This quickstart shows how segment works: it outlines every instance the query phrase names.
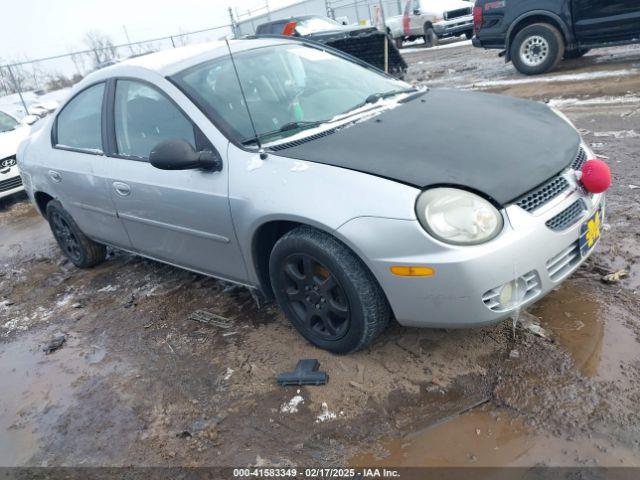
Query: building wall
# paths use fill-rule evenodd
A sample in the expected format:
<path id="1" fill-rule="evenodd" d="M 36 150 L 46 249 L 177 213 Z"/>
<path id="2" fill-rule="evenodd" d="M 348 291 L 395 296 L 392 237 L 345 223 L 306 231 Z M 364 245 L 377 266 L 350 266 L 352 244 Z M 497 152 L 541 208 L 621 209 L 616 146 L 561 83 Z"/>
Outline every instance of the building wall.
<path id="1" fill-rule="evenodd" d="M 361 21 L 372 22 L 374 13 L 374 6 L 379 4 L 378 0 L 303 0 L 298 3 L 276 10 L 272 10 L 269 14 L 265 13 L 247 18 L 241 18 L 237 23 L 237 32 L 238 36 L 254 34 L 257 26 L 268 21 L 277 20 L 302 15 L 313 14 L 327 16 L 327 5 L 332 9 L 334 18 L 340 21 L 344 19 L 348 23 L 357 23 Z M 383 0 L 383 8 L 387 17 L 402 14 L 402 6 L 406 0 Z"/>

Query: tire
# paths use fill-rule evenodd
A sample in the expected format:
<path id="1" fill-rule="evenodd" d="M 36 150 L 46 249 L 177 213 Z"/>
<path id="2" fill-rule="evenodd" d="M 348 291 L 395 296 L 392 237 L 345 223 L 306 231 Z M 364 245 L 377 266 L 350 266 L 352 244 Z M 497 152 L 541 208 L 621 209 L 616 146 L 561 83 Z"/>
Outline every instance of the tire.
<path id="1" fill-rule="evenodd" d="M 106 257 L 106 247 L 88 238 L 79 228 L 71 216 L 62 206 L 59 201 L 53 200 L 47 204 L 46 211 L 47 219 L 53 234 L 60 247 L 63 252 L 76 267 L 83 268 L 88 268 L 93 267 L 103 262 Z"/>
<path id="2" fill-rule="evenodd" d="M 535 75 L 544 73 L 554 68 L 564 55 L 565 49 L 565 45 L 564 40 L 561 34 L 554 26 L 544 23 L 538 23 L 527 26 L 518 32 L 512 42 L 510 49 L 510 55 L 516 69 L 520 72 L 527 75 Z"/>
<path id="3" fill-rule="evenodd" d="M 583 49 L 569 50 L 564 52 L 564 59 L 576 59 L 580 58 L 590 51 L 589 47 Z"/>
<path id="4" fill-rule="evenodd" d="M 402 48 L 403 44 L 403 38 L 401 37 L 399 37 L 394 39 L 395 45 L 398 50 Z"/>
<path id="5" fill-rule="evenodd" d="M 471 30 L 469 30 L 465 32 L 465 36 L 467 40 L 471 40 L 473 38 L 474 34 L 475 33 Z"/>
<path id="6" fill-rule="evenodd" d="M 388 324 L 391 313 L 385 295 L 376 280 L 366 266 L 349 248 L 333 237 L 310 227 L 303 226 L 293 229 L 278 240 L 271 253 L 269 265 L 270 277 L 277 302 L 296 329 L 310 342 L 320 348 L 339 354 L 351 353 L 369 346 Z"/>
<path id="7" fill-rule="evenodd" d="M 437 46 L 439 41 L 437 34 L 435 32 L 431 26 L 425 25 L 424 30 L 424 38 L 425 46 L 429 48 Z"/>

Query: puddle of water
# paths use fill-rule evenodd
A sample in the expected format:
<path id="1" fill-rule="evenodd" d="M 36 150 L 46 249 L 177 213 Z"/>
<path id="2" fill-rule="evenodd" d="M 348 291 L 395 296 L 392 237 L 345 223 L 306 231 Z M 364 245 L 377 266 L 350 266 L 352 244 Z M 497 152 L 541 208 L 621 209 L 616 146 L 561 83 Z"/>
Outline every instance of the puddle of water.
<path id="1" fill-rule="evenodd" d="M 71 336 L 63 348 L 49 355 L 45 355 L 41 345 L 44 341 L 31 335 L 26 335 L 11 343 L 0 345 L 0 467 L 24 465 L 37 451 L 40 439 L 51 434 L 58 418 L 73 401 L 73 383 L 83 375 L 92 364 L 100 361 L 105 356 L 101 347 L 93 347 L 89 353 L 82 354 Z"/>
<path id="2" fill-rule="evenodd" d="M 34 211 L 32 215 L 20 219 L 20 222 L 13 223 L 8 227 L 4 225 L 0 226 L 2 230 L 2 235 L 0 241 L 0 263 L 2 263 L 14 260 L 16 256 L 21 256 L 34 255 L 38 253 L 43 253 L 53 245 L 53 237 L 46 221 Z"/>
<path id="3" fill-rule="evenodd" d="M 617 306 L 599 302 L 590 292 L 580 291 L 576 285 L 569 282 L 530 309 L 532 313 L 541 319 L 542 325 L 553 333 L 553 336 L 571 356 L 576 366 L 583 375 L 605 380 L 624 379 L 620 365 L 626 364 L 640 355 L 640 344 L 636 340 L 634 333 L 624 325 L 625 312 Z"/>
<path id="4" fill-rule="evenodd" d="M 602 466 L 640 466 L 640 460 L 633 451 L 621 448 L 612 448 L 603 441 L 590 439 L 578 439 L 570 441 L 530 432 L 523 424 L 512 417 L 505 411 L 474 410 L 448 421 L 385 443 L 382 447 L 389 453 L 383 458 L 378 458 L 367 452 L 352 458 L 350 463 L 356 467 L 448 467 L 452 466 L 491 467 L 513 466 L 528 467 L 537 465 L 570 466 L 596 464 Z"/>

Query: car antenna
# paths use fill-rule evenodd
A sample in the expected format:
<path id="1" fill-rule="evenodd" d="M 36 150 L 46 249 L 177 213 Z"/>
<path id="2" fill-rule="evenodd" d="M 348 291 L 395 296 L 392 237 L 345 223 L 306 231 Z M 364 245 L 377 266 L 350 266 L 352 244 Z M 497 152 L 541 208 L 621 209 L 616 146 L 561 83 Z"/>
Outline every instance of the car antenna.
<path id="1" fill-rule="evenodd" d="M 236 65 L 229 42 L 226 37 L 225 40 L 232 64 L 239 86 L 243 101 L 245 105 L 253 132 L 259 149 L 260 158 L 263 160 L 267 158 L 267 155 L 263 147 L 258 135 L 248 104 L 238 71 Z"/>

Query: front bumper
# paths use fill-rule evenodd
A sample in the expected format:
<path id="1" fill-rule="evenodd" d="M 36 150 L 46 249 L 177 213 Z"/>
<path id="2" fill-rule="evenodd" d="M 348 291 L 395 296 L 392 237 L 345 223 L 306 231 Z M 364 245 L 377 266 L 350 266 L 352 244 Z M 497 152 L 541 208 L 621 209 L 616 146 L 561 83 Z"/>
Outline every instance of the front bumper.
<path id="1" fill-rule="evenodd" d="M 18 192 L 24 190 L 18 167 L 15 165 L 6 169 L 0 169 L 0 198 L 3 198 Z"/>
<path id="2" fill-rule="evenodd" d="M 469 31 L 473 31 L 473 16 L 464 16 L 453 19 L 440 21 L 432 25 L 437 37 L 446 37 L 460 35 Z"/>
<path id="3" fill-rule="evenodd" d="M 540 299 L 556 287 L 583 263 L 593 250 L 582 256 L 578 245 L 582 224 L 598 210 L 604 211 L 604 195 L 587 195 L 575 182 L 572 188 L 539 210 L 531 214 L 514 204 L 503 210 L 505 225 L 503 232 L 494 240 L 481 246 L 458 247 L 438 242 L 428 235 L 417 221 L 375 218 L 357 218 L 343 225 L 338 231 L 364 259 L 384 290 L 397 320 L 405 326 L 448 328 L 478 326 L 494 323 L 511 316 L 517 308 L 523 308 Z M 495 305 L 497 288 L 522 277 L 527 281 L 527 293 L 518 304 L 506 309 Z M 584 201 L 585 209 L 567 229 L 553 231 L 546 223 L 564 212 L 578 200 Z M 417 265 L 432 267 L 436 273 L 431 277 L 402 277 L 393 275 L 389 269 L 395 265 Z"/>

